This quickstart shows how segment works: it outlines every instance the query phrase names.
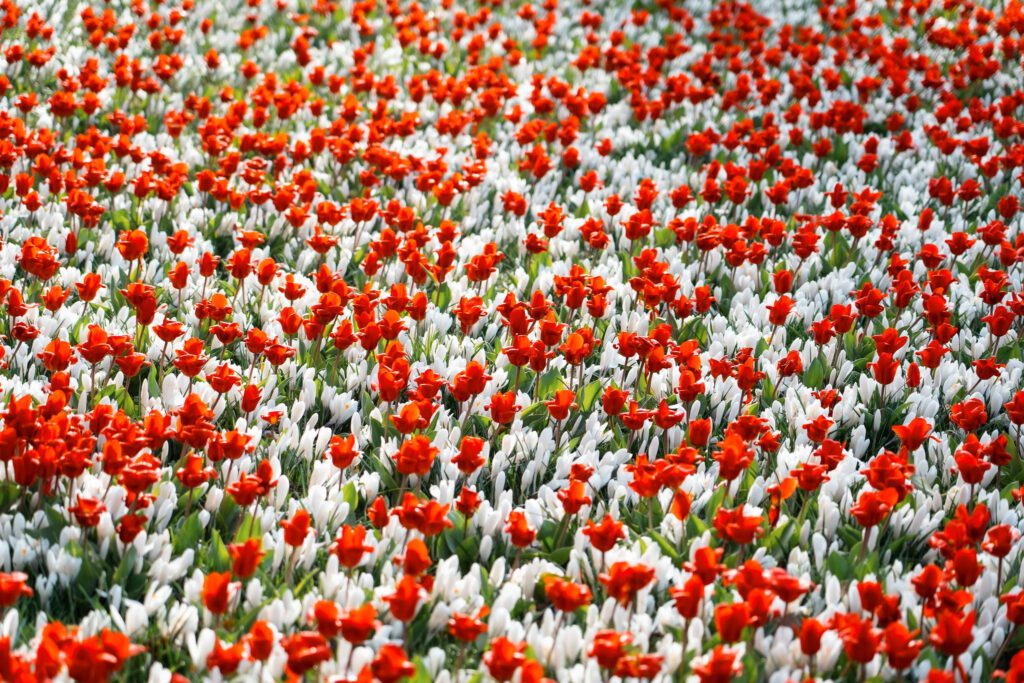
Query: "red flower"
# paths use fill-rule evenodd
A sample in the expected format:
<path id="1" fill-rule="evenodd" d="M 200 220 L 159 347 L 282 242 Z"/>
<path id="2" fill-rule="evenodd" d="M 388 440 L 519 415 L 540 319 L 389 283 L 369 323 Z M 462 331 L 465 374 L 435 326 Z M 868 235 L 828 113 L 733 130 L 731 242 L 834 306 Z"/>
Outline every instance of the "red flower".
<path id="1" fill-rule="evenodd" d="M 525 515 L 522 511 L 514 510 L 509 512 L 504 531 L 508 534 L 513 545 L 520 548 L 528 546 L 533 543 L 537 534 L 535 530 L 529 526 Z"/>
<path id="2" fill-rule="evenodd" d="M 145 255 L 148 249 L 148 239 L 145 232 L 137 230 L 122 231 L 116 245 L 119 252 L 126 261 L 132 261 L 140 259 Z"/>
<path id="3" fill-rule="evenodd" d="M 597 659 L 599 666 L 605 669 L 613 670 L 617 663 L 625 654 L 624 650 L 632 641 L 632 635 L 628 633 L 621 633 L 609 630 L 603 630 L 596 633 L 592 644 L 587 654 Z"/>
<path id="4" fill-rule="evenodd" d="M 563 511 L 568 515 L 576 515 L 582 507 L 591 503 L 591 498 L 585 494 L 586 486 L 583 481 L 572 479 L 567 487 L 558 491 L 557 496 L 558 500 L 562 503 Z"/>
<path id="5" fill-rule="evenodd" d="M 366 603 L 357 608 L 350 610 L 340 617 L 340 631 L 345 640 L 354 645 L 358 645 L 366 641 L 380 626 L 380 622 L 376 620 L 377 612 L 375 607 L 370 603 Z"/>
<path id="6" fill-rule="evenodd" d="M 1015 593 L 1000 596 L 1000 601 L 1006 605 L 1006 617 L 1009 622 L 1017 626 L 1024 624 L 1024 591 L 1018 591 Z"/>
<path id="7" fill-rule="evenodd" d="M 305 510 L 299 509 L 294 514 L 290 520 L 282 520 L 280 523 L 281 528 L 284 529 L 284 539 L 286 544 L 294 548 L 302 546 L 310 530 L 310 516 Z"/>
<path id="8" fill-rule="evenodd" d="M 728 432 L 723 440 L 719 442 L 718 448 L 713 457 L 719 464 L 719 476 L 726 481 L 733 481 L 749 467 L 754 457 L 754 451 L 748 448 L 743 438 L 733 432 Z"/>
<path id="9" fill-rule="evenodd" d="M 175 356 L 174 365 L 181 373 L 189 377 L 194 377 L 198 376 L 205 366 L 209 358 L 204 353 L 204 345 L 201 339 L 194 338 L 187 339 L 182 348 L 175 350 Z"/>
<path id="10" fill-rule="evenodd" d="M 714 549 L 708 546 L 704 546 L 697 549 L 694 553 L 694 557 L 693 561 L 684 563 L 684 568 L 698 576 L 705 585 L 713 584 L 724 568 L 720 561 L 725 551 L 722 548 Z"/>
<path id="11" fill-rule="evenodd" d="M 749 606 L 744 601 L 733 604 L 721 604 L 716 606 L 714 616 L 715 625 L 721 640 L 725 643 L 733 643 L 740 640 L 744 628 L 750 625 L 751 615 Z"/>
<path id="12" fill-rule="evenodd" d="M 330 639 L 336 638 L 341 629 L 341 624 L 340 613 L 337 604 L 332 601 L 326 600 L 320 600 L 315 603 L 311 611 L 310 615 L 312 619 L 316 624 L 317 631 L 325 638 Z"/>
<path id="13" fill-rule="evenodd" d="M 920 417 L 916 417 L 905 425 L 897 425 L 892 428 L 901 443 L 908 451 L 912 452 L 918 449 L 929 437 L 933 426 L 926 420 Z"/>
<path id="14" fill-rule="evenodd" d="M 11 573 L 0 573 L 0 607 L 9 607 L 15 603 L 20 597 L 31 597 L 33 594 L 33 590 L 26 585 L 28 578 L 26 574 L 19 572 Z"/>
<path id="15" fill-rule="evenodd" d="M 643 498 L 652 498 L 658 494 L 662 487 L 657 475 L 657 467 L 651 462 L 646 454 L 640 454 L 633 464 L 627 465 L 624 469 L 633 476 L 629 485 L 631 489 Z"/>
<path id="16" fill-rule="evenodd" d="M 802 653 L 806 656 L 813 657 L 820 649 L 822 636 L 829 629 L 817 619 L 808 617 L 802 620 L 799 634 L 799 640 Z"/>
<path id="17" fill-rule="evenodd" d="M 398 452 L 394 457 L 397 471 L 403 475 L 414 475 L 422 477 L 428 474 L 439 451 L 432 443 L 430 438 L 424 435 L 415 435 L 403 441 Z"/>
<path id="18" fill-rule="evenodd" d="M 560 390 L 555 392 L 555 397 L 551 400 L 544 402 L 553 420 L 565 420 L 571 410 L 575 410 L 579 407 L 575 402 L 576 395 L 574 391 L 570 390 Z"/>
<path id="19" fill-rule="evenodd" d="M 526 643 L 516 643 L 504 637 L 498 637 L 491 642 L 491 648 L 483 655 L 483 661 L 492 677 L 498 681 L 510 681 L 518 669 L 522 666 L 526 659 L 523 653 L 526 647 Z"/>
<path id="20" fill-rule="evenodd" d="M 599 523 L 595 524 L 592 520 L 588 520 L 586 525 L 582 531 L 583 535 L 587 537 L 591 545 L 600 552 L 604 553 L 613 548 L 618 541 L 626 538 L 622 522 L 617 521 L 607 513 Z"/>
<path id="21" fill-rule="evenodd" d="M 516 405 L 516 394 L 513 390 L 508 392 L 497 392 L 492 396 L 490 402 L 484 407 L 491 412 L 491 417 L 497 424 L 506 425 L 511 423 L 515 418 L 516 413 L 520 410 L 520 406 Z"/>
<path id="22" fill-rule="evenodd" d="M 449 619 L 448 626 L 448 630 L 451 635 L 457 639 L 464 642 L 470 642 L 474 641 L 487 630 L 487 625 L 481 620 L 489 614 L 489 609 L 485 605 L 473 616 L 456 613 Z"/>
<path id="23" fill-rule="evenodd" d="M 251 538 L 243 542 L 229 545 L 228 550 L 233 562 L 232 567 L 232 573 L 242 579 L 247 579 L 253 575 L 265 555 L 262 549 L 262 541 L 258 538 Z"/>
<path id="24" fill-rule="evenodd" d="M 975 621 L 975 613 L 971 612 L 964 616 L 959 615 L 951 611 L 945 611 L 938 615 L 936 624 L 929 633 L 928 642 L 937 650 L 947 656 L 958 657 L 966 651 L 973 641 L 974 635 L 973 629 Z"/>
<path id="25" fill-rule="evenodd" d="M 404 650 L 400 646 L 390 643 L 386 643 L 380 647 L 376 656 L 370 666 L 374 678 L 383 683 L 396 683 L 415 674 L 416 668 L 409 660 Z"/>
<path id="26" fill-rule="evenodd" d="M 743 545 L 750 543 L 764 532 L 762 524 L 764 518 L 760 515 L 746 516 L 742 508 L 737 508 L 730 510 L 721 507 L 717 512 L 714 521 L 714 527 L 718 535 L 724 540 Z"/>
<path id="27" fill-rule="evenodd" d="M 588 587 L 561 578 L 553 575 L 547 575 L 544 579 L 544 587 L 547 597 L 552 603 L 555 608 L 563 612 L 574 612 L 590 603 L 591 593 Z"/>
<path id="28" fill-rule="evenodd" d="M 125 514 L 118 523 L 117 528 L 118 537 L 121 542 L 125 544 L 130 544 L 144 529 L 147 523 L 147 518 L 141 514 Z"/>
<path id="29" fill-rule="evenodd" d="M 987 423 L 988 417 L 984 404 L 979 398 L 972 398 L 967 400 L 953 405 L 950 410 L 950 419 L 958 426 L 966 432 L 971 432 L 975 431 Z"/>
<path id="30" fill-rule="evenodd" d="M 680 587 L 674 587 L 669 590 L 677 611 L 684 619 L 688 620 L 696 617 L 703 599 L 705 584 L 698 575 L 693 575 Z"/>
<path id="31" fill-rule="evenodd" d="M 361 562 L 364 554 L 372 551 L 373 547 L 365 544 L 366 530 L 362 525 L 353 527 L 347 524 L 342 526 L 338 536 L 331 548 L 331 552 L 337 556 L 341 565 L 350 569 L 358 566 Z"/>
<path id="32" fill-rule="evenodd" d="M 214 572 L 206 575 L 204 581 L 202 594 L 205 607 L 210 612 L 218 615 L 223 614 L 227 611 L 230 597 L 231 574 Z"/>
<path id="33" fill-rule="evenodd" d="M 962 447 L 958 449 L 954 455 L 956 467 L 965 483 L 972 485 L 982 483 L 985 473 L 993 465 L 982 458 L 980 443 L 972 433 Z"/>
<path id="34" fill-rule="evenodd" d="M 879 353 L 875 362 L 869 364 L 876 382 L 883 386 L 889 385 L 894 381 L 896 373 L 899 367 L 899 362 L 894 360 L 892 354 L 886 353 Z"/>
<path id="35" fill-rule="evenodd" d="M 666 401 L 662 398 L 653 416 L 655 424 L 659 429 L 669 429 L 680 423 L 685 416 L 685 412 L 681 411 L 671 411 Z"/>
<path id="36" fill-rule="evenodd" d="M 388 604 L 393 617 L 404 622 L 410 621 L 415 615 L 420 601 L 422 588 L 413 576 L 404 576 L 396 585 L 393 593 L 384 597 L 384 601 Z"/>
<path id="37" fill-rule="evenodd" d="M 459 453 L 453 458 L 453 462 L 464 475 L 468 476 L 477 470 L 486 463 L 486 459 L 481 455 L 486 442 L 482 438 L 470 436 L 464 436 L 460 444 Z"/>
<path id="38" fill-rule="evenodd" d="M 74 515 L 75 519 L 80 526 L 89 528 L 95 527 L 99 524 L 101 513 L 106 512 L 107 508 L 100 500 L 79 495 L 77 499 L 77 504 L 68 508 L 68 511 Z"/>
<path id="39" fill-rule="evenodd" d="M 989 528 L 985 540 L 982 544 L 982 549 L 988 554 L 998 558 L 1004 558 L 1008 556 L 1012 549 L 1013 545 L 1020 537 L 1020 532 L 1006 523 Z"/>
<path id="40" fill-rule="evenodd" d="M 211 467 L 203 467 L 205 460 L 202 456 L 194 453 L 190 453 L 185 460 L 184 466 L 176 471 L 175 475 L 186 488 L 196 488 L 216 477 L 216 471 Z"/>
<path id="41" fill-rule="evenodd" d="M 75 347 L 79 354 L 89 363 L 94 365 L 102 360 L 114 351 L 108 342 L 108 335 L 103 329 L 95 325 L 90 325 L 87 331 L 86 340 Z"/>
<path id="42" fill-rule="evenodd" d="M 273 632 L 266 622 L 257 619 L 250 628 L 249 632 L 244 638 L 249 648 L 250 658 L 257 661 L 263 661 L 267 660 L 272 652 L 274 645 L 274 636 Z"/>
<path id="43" fill-rule="evenodd" d="M 225 648 L 219 638 L 215 638 L 213 651 L 207 656 L 206 663 L 206 668 L 212 670 L 216 669 L 223 676 L 230 676 L 236 672 L 241 663 L 244 652 L 244 644 L 240 642 Z"/>
<path id="44" fill-rule="evenodd" d="M 693 670 L 701 683 L 728 683 L 743 672 L 742 664 L 738 659 L 737 654 L 719 645 L 712 652 L 704 662 L 694 665 Z"/>
<path id="45" fill-rule="evenodd" d="M 846 656 L 852 661 L 861 664 L 865 664 L 871 661 L 880 649 L 880 642 L 881 632 L 873 627 L 871 621 L 854 614 L 837 614 L 833 619 L 834 625 L 842 640 Z"/>
<path id="46" fill-rule="evenodd" d="M 260 387 L 249 383 L 242 392 L 241 407 L 242 411 L 247 414 L 253 412 L 259 404 L 262 394 Z"/>
<path id="47" fill-rule="evenodd" d="M 69 677 L 76 681 L 107 681 L 122 669 L 126 660 L 145 651 L 144 647 L 133 645 L 128 638 L 123 634 L 104 629 L 97 635 L 79 640 L 71 640 L 64 645 Z M 44 658 L 37 658 L 37 669 L 39 666 L 39 660 Z"/>
<path id="48" fill-rule="evenodd" d="M 33 235 L 26 239 L 23 244 L 18 262 L 22 269 L 41 280 L 46 281 L 53 277 L 60 267 L 60 263 L 57 259 L 57 250 L 52 247 L 41 237 Z"/>
<path id="49" fill-rule="evenodd" d="M 1019 428 L 1024 424 L 1024 389 L 1016 392 L 1012 400 L 1003 405 L 1011 422 Z"/>
<path id="50" fill-rule="evenodd" d="M 663 660 L 663 656 L 651 654 L 630 654 L 619 659 L 614 670 L 614 675 L 619 677 L 652 680 L 660 673 Z"/>
<path id="51" fill-rule="evenodd" d="M 65 341 L 58 339 L 54 339 L 47 343 L 43 351 L 38 354 L 37 358 L 42 361 L 45 368 L 51 372 L 65 371 L 74 360 L 72 346 Z"/>
<path id="52" fill-rule="evenodd" d="M 641 564 L 633 564 L 623 561 L 612 564 L 607 573 L 602 573 L 599 577 L 600 582 L 605 586 L 609 596 L 614 598 L 624 605 L 632 602 L 637 593 L 653 581 L 655 577 L 655 572 L 654 568 Z"/>
<path id="53" fill-rule="evenodd" d="M 481 498 L 478 492 L 469 487 L 465 486 L 461 488 L 455 504 L 457 509 L 467 520 L 472 517 L 480 506 L 482 502 Z"/>
<path id="54" fill-rule="evenodd" d="M 772 325 L 779 326 L 785 325 L 787 319 L 795 304 L 795 301 L 787 295 L 782 295 L 771 305 L 767 307 L 769 314 L 769 321 Z"/>
<path id="55" fill-rule="evenodd" d="M 709 440 L 712 427 L 712 421 L 708 418 L 691 420 L 688 427 L 688 440 L 691 445 L 698 448 L 706 446 Z"/>
<path id="56" fill-rule="evenodd" d="M 328 455 L 334 466 L 340 470 L 343 470 L 350 466 L 359 453 L 355 446 L 355 436 L 351 434 L 347 436 L 336 435 L 332 436 L 328 445 Z"/>
<path id="57" fill-rule="evenodd" d="M 302 631 L 283 639 L 282 645 L 287 655 L 287 668 L 290 673 L 296 676 L 302 676 L 308 671 L 331 659 L 332 653 L 330 646 L 324 637 L 316 631 Z"/>
<path id="58" fill-rule="evenodd" d="M 421 533 L 428 537 L 433 537 L 452 527 L 453 523 L 448 516 L 450 505 L 442 505 L 432 499 L 419 506 L 415 518 L 415 528 Z"/>
<path id="59" fill-rule="evenodd" d="M 226 393 L 236 386 L 240 384 L 240 377 L 226 364 L 221 364 L 216 368 L 214 372 L 206 375 L 206 379 L 215 392 L 222 394 Z"/>
<path id="60" fill-rule="evenodd" d="M 889 664 L 894 670 L 902 670 L 911 667 L 915 662 L 924 644 L 921 640 L 914 639 L 918 631 L 910 632 L 901 622 L 897 621 L 888 625 L 884 631 L 884 650 L 887 656 Z"/>
<path id="61" fill-rule="evenodd" d="M 602 395 L 602 409 L 609 415 L 618 415 L 624 406 L 628 398 L 629 393 L 611 386 L 607 386 Z"/>
<path id="62" fill-rule="evenodd" d="M 856 503 L 850 507 L 850 512 L 859 524 L 866 529 L 879 524 L 889 513 L 898 500 L 898 492 L 894 489 L 888 488 L 880 492 L 870 491 L 863 491 L 858 498 Z"/>

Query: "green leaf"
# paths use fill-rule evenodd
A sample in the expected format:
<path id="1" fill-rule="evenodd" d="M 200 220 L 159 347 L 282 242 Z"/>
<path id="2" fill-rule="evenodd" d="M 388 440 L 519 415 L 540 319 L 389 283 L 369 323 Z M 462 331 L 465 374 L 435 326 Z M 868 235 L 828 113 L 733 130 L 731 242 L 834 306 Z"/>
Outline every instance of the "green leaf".
<path id="1" fill-rule="evenodd" d="M 568 546 L 563 546 L 565 547 L 558 548 L 546 554 L 545 558 L 550 562 L 559 566 L 564 567 L 568 564 L 572 548 Z"/>
<path id="2" fill-rule="evenodd" d="M 350 481 L 343 486 L 342 491 L 342 500 L 349 505 L 350 511 L 354 511 L 357 508 L 359 501 L 358 493 L 354 483 Z"/>
<path id="3" fill-rule="evenodd" d="M 670 228 L 665 228 L 657 231 L 655 234 L 655 242 L 657 246 L 664 248 L 671 246 L 675 241 L 675 234 Z"/>
<path id="4" fill-rule="evenodd" d="M 651 530 L 647 534 L 656 541 L 664 553 L 670 557 L 674 561 L 678 561 L 679 557 L 679 550 L 662 535 L 658 532 Z"/>
<path id="5" fill-rule="evenodd" d="M 252 538 L 262 538 L 261 522 L 257 516 L 255 519 L 251 513 L 246 513 L 239 528 L 236 533 L 232 543 L 242 543 Z"/>
<path id="6" fill-rule="evenodd" d="M 711 496 L 705 508 L 708 512 L 704 516 L 708 519 L 712 518 L 724 501 L 726 493 L 726 489 L 724 486 L 720 486 Z"/>
<path id="7" fill-rule="evenodd" d="M 687 537 L 693 537 L 701 535 L 709 529 L 708 525 L 696 515 L 691 514 L 687 518 L 686 522 L 687 526 Z"/>
<path id="8" fill-rule="evenodd" d="M 131 230 L 131 219 L 129 213 L 126 209 L 116 209 L 111 216 L 111 221 L 114 227 L 120 230 Z"/>
<path id="9" fill-rule="evenodd" d="M 600 380 L 596 379 L 585 386 L 582 391 L 579 401 L 580 409 L 584 412 L 590 412 L 601 392 L 602 386 Z"/>
<path id="10" fill-rule="evenodd" d="M 213 530 L 211 542 L 208 548 L 208 552 L 206 558 L 209 570 L 223 571 L 227 570 L 231 565 L 230 555 L 221 537 L 219 531 Z"/>
<path id="11" fill-rule="evenodd" d="M 199 518 L 199 511 L 189 514 L 187 519 L 183 522 L 175 534 L 172 544 L 175 556 L 187 548 L 195 548 L 199 543 L 200 537 L 203 537 L 203 524 Z"/>
<path id="12" fill-rule="evenodd" d="M 100 576 L 98 562 L 86 552 L 82 546 L 76 541 L 69 541 L 66 547 L 67 552 L 73 557 L 80 558 L 82 561 L 80 569 L 75 581 L 75 585 L 82 590 L 85 595 L 92 595 L 96 590 Z"/>
<path id="13" fill-rule="evenodd" d="M 452 294 L 448 285 L 444 284 L 439 288 L 437 295 L 437 308 L 441 311 L 447 311 L 452 299 Z"/>
<path id="14" fill-rule="evenodd" d="M 398 482 L 383 462 L 373 453 L 367 452 L 364 457 L 366 462 L 370 465 L 380 478 L 385 489 L 398 489 Z"/>
<path id="15" fill-rule="evenodd" d="M 48 527 L 45 532 L 46 536 L 52 539 L 57 538 L 64 527 L 68 525 L 59 508 L 48 506 L 43 509 L 48 522 Z"/>
<path id="16" fill-rule="evenodd" d="M 159 370 L 154 366 L 149 373 L 147 379 L 150 397 L 159 397 L 163 395 L 159 385 L 157 377 Z"/>
<path id="17" fill-rule="evenodd" d="M 803 382 L 807 387 L 820 388 L 825 376 L 825 365 L 820 357 L 814 360 L 804 373 Z"/>
<path id="18" fill-rule="evenodd" d="M 548 422 L 549 418 L 549 414 L 544 403 L 539 402 L 531 405 L 523 410 L 519 416 L 524 426 L 539 432 Z"/>
<path id="19" fill-rule="evenodd" d="M 444 532 L 443 537 L 446 545 L 450 552 L 458 556 L 461 562 L 467 565 L 471 564 L 477 561 L 479 557 L 479 541 L 478 537 L 472 535 L 468 536 L 463 536 L 461 527 L 455 527 Z"/>
<path id="20" fill-rule="evenodd" d="M 124 585 L 132 572 L 135 565 L 137 552 L 134 546 L 128 546 L 112 578 L 112 585 Z"/>
<path id="21" fill-rule="evenodd" d="M 790 518 L 788 519 L 771 531 L 764 541 L 763 546 L 770 551 L 775 548 L 779 547 L 781 542 L 788 532 L 793 520 Z"/>
<path id="22" fill-rule="evenodd" d="M 828 571 L 842 581 L 847 581 L 853 578 L 854 574 L 854 564 L 846 553 L 834 552 L 827 558 L 826 563 Z"/>
<path id="23" fill-rule="evenodd" d="M 564 386 L 561 373 L 556 370 L 549 370 L 539 377 L 539 398 L 543 399 L 547 399 L 554 395 L 555 391 Z"/>

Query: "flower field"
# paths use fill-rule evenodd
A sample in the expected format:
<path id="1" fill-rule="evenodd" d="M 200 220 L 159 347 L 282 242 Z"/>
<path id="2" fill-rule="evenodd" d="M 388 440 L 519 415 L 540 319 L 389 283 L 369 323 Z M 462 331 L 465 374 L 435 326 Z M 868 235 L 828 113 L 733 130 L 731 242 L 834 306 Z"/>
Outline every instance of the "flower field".
<path id="1" fill-rule="evenodd" d="M 506 0 L 1 0 L 0 18 L 0 681 L 319 681 L 371 683 L 845 681 L 1024 682 L 1023 460 L 1024 388 L 1024 5 L 1018 0 L 759 0 Z"/>

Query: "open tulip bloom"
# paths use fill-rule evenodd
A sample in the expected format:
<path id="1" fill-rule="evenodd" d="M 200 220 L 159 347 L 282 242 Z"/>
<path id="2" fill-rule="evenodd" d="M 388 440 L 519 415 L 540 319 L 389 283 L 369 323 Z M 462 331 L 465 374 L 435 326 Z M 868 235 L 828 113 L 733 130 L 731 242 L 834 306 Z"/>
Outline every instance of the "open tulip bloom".
<path id="1" fill-rule="evenodd" d="M 1019 0 L 865 2 L 489 0 L 0 0 L 0 606 L 0 681 L 316 681 L 353 683 L 899 681 L 1024 683 L 1024 210 L 1024 4 Z"/>

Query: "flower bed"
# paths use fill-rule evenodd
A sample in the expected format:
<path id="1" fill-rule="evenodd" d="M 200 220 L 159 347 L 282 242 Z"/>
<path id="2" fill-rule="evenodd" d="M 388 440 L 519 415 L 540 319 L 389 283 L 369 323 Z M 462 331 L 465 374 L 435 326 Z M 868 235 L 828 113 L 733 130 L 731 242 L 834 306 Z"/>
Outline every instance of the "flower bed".
<path id="1" fill-rule="evenodd" d="M 623 2 L 588 0 L 493 2 L 184 0 L 95 3 L 7 0 L 0 7 L 4 64 L 0 85 L 0 676 L 5 681 L 266 680 L 482 682 L 843 680 L 1024 681 L 1022 561 L 1024 234 L 1019 200 L 1024 182 L 1024 6 L 1007 2 Z"/>

